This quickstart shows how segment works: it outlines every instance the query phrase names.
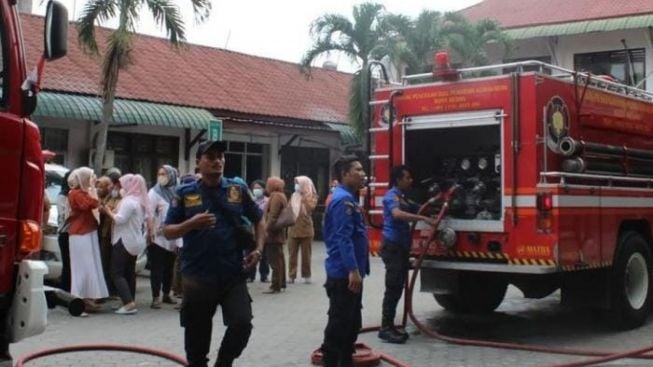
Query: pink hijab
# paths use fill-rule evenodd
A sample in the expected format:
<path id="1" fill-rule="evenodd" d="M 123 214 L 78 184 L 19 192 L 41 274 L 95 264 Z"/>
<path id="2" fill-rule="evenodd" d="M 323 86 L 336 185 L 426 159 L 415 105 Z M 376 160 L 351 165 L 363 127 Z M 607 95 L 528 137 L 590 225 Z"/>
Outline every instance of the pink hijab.
<path id="1" fill-rule="evenodd" d="M 291 205 L 295 219 L 302 213 L 306 213 L 306 208 L 302 204 L 304 198 L 312 198 L 317 195 L 316 190 L 312 181 L 309 177 L 305 176 L 296 176 L 295 180 L 299 186 L 299 192 L 294 192 L 291 197 Z"/>
<path id="2" fill-rule="evenodd" d="M 121 176 L 119 180 L 121 185 L 121 188 L 125 191 L 125 195 L 123 197 L 131 196 L 139 202 L 144 211 L 144 213 L 148 214 L 149 203 L 147 187 L 144 179 L 141 175 L 137 174 L 126 174 Z"/>

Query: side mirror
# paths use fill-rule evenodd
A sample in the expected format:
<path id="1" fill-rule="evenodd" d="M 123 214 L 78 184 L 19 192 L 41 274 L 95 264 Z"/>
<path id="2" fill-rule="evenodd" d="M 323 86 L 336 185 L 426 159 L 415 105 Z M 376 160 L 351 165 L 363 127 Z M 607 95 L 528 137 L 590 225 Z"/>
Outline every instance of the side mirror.
<path id="1" fill-rule="evenodd" d="M 48 4 L 45 18 L 44 37 L 44 58 L 49 61 L 55 60 L 66 55 L 67 51 L 68 21 L 68 16 L 67 9 L 59 2 L 54 0 L 50 0 Z"/>

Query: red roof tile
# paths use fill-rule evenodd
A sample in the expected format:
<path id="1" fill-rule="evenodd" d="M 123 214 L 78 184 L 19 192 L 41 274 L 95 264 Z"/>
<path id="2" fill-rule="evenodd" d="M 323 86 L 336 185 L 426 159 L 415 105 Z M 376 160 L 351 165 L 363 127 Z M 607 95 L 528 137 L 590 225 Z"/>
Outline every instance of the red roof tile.
<path id="1" fill-rule="evenodd" d="M 263 116 L 280 117 L 301 120 L 332 122 L 346 122 L 347 118 L 349 83 L 352 78 L 351 74 L 317 68 L 313 70 L 312 78 L 307 80 L 300 72 L 297 64 L 197 45 L 190 45 L 179 51 L 172 49 L 166 39 L 137 34 L 135 38 L 133 56 L 134 63 L 120 73 L 117 94 L 121 98 L 132 99 L 189 106 Z M 77 41 L 77 31 L 74 25 L 69 24 L 69 48 L 67 56 L 46 66 L 43 88 L 48 90 L 97 95 L 99 90 L 101 58 L 91 58 L 82 52 Z M 28 71 L 32 68 L 42 48 L 43 17 L 22 14 L 22 24 L 28 59 Z M 107 34 L 107 29 L 100 29 L 99 35 Z"/>
<path id="2" fill-rule="evenodd" d="M 483 0 L 482 2 L 462 10 L 463 14 L 472 20 L 477 20 L 488 18 L 499 21 L 504 28 L 516 28 L 536 25 L 560 23 L 597 19 L 619 17 L 640 14 L 653 13 L 653 0 L 629 0 L 625 1 L 605 0 Z"/>

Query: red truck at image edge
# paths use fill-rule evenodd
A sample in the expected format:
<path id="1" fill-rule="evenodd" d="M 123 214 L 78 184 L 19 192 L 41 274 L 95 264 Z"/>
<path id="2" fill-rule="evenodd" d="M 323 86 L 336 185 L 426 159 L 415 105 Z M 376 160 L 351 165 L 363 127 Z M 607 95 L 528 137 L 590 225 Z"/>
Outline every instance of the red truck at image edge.
<path id="1" fill-rule="evenodd" d="M 47 308 L 42 277 L 48 270 L 42 262 L 25 259 L 32 253 L 40 249 L 42 237 L 41 221 L 44 191 L 44 166 L 39 128 L 27 118 L 35 109 L 44 62 L 54 60 L 66 55 L 68 17 L 65 7 L 54 1 L 48 2 L 44 30 L 43 56 L 32 73 L 27 72 L 23 39 L 15 0 L 0 0 L 0 41 L 2 45 L 2 61 L 0 75 L 0 154 L 0 169 L 3 173 L 0 185 L 0 366 L 11 366 L 12 360 L 8 350 L 9 344 L 44 331 L 47 321 Z"/>

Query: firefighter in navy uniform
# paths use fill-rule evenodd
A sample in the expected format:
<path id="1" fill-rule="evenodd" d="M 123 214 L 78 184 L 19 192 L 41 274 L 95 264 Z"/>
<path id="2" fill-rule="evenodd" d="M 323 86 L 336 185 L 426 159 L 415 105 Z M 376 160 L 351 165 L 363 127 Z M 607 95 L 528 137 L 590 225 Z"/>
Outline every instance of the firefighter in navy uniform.
<path id="1" fill-rule="evenodd" d="M 349 367 L 354 365 L 352 360 L 356 341 L 362 322 L 361 318 L 363 277 L 369 274 L 368 243 L 367 232 L 362 211 L 358 203 L 357 192 L 362 185 L 365 173 L 359 160 L 353 156 L 340 158 L 335 164 L 334 171 L 339 183 L 326 210 L 323 230 L 327 253 L 325 264 L 327 279 L 325 286 L 329 301 L 328 322 L 324 332 L 324 340 L 322 347 L 324 367 Z"/>
<path id="2" fill-rule="evenodd" d="M 197 165 L 202 176 L 201 180 L 177 188 L 177 197 L 172 204 L 162 231 L 167 238 L 184 237 L 184 246 L 181 255 L 181 266 L 184 297 L 180 314 L 181 326 L 185 328 L 184 339 L 188 367 L 207 367 L 212 328 L 212 320 L 218 306 L 221 307 L 224 323 L 227 327 L 218 354 L 215 367 L 232 366 L 234 359 L 238 358 L 248 343 L 252 328 L 252 317 L 251 301 L 246 284 L 247 271 L 259 261 L 262 253 L 264 228 L 261 220 L 262 214 L 245 185 L 223 177 L 225 144 L 221 142 L 204 142 L 198 146 L 196 157 Z M 239 242 L 238 221 L 242 215 L 255 224 L 256 246 L 244 257 L 243 248 Z"/>
<path id="3" fill-rule="evenodd" d="M 382 327 L 378 334 L 379 339 L 392 343 L 404 343 L 408 338 L 408 334 L 396 328 L 394 322 L 398 302 L 401 297 L 407 277 L 409 266 L 409 254 L 412 241 L 410 231 L 410 223 L 422 220 L 432 225 L 436 221 L 431 218 L 415 214 L 419 209 L 419 205 L 406 199 L 406 194 L 412 185 L 413 179 L 407 166 L 401 166 L 393 167 L 390 176 L 390 188 L 383 198 L 383 241 L 381 251 L 381 256 L 386 268 L 385 283 L 385 291 L 382 309 Z"/>

